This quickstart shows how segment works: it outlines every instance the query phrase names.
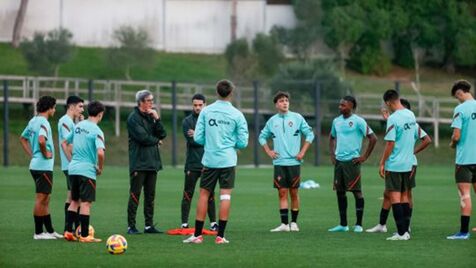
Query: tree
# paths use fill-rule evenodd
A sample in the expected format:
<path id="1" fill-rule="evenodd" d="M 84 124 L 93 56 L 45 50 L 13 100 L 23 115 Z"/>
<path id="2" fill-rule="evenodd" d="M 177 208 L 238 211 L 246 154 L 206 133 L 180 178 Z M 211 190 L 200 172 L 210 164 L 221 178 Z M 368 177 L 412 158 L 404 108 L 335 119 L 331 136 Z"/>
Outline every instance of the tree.
<path id="1" fill-rule="evenodd" d="M 110 48 L 107 59 L 109 64 L 114 67 L 118 67 L 122 69 L 127 80 L 131 80 L 131 68 L 136 67 L 143 66 L 145 67 L 151 65 L 154 61 L 154 51 L 150 46 L 151 41 L 148 34 L 145 30 L 140 28 L 136 29 L 130 26 L 121 26 L 113 32 L 113 40 L 118 44 L 115 46 Z"/>
<path id="2" fill-rule="evenodd" d="M 25 40 L 20 44 L 21 49 L 30 69 L 42 75 L 53 75 L 57 77 L 59 73 L 60 65 L 66 63 L 72 59 L 74 52 L 74 46 L 72 42 L 73 34 L 66 29 L 61 28 L 50 31 L 46 34 L 39 32 L 35 32 L 32 40 Z"/>
<path id="3" fill-rule="evenodd" d="M 12 46 L 15 48 L 19 47 L 21 35 L 21 31 L 23 27 L 24 20 L 28 4 L 28 0 L 21 0 L 20 6 L 15 20 L 12 37 Z"/>

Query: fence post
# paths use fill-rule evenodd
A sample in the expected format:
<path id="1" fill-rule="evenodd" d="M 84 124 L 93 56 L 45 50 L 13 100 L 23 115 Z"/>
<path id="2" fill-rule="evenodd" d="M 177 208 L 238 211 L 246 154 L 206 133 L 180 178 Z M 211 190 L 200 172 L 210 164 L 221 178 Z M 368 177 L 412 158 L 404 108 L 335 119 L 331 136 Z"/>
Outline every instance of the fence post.
<path id="1" fill-rule="evenodd" d="M 4 96 L 4 101 L 3 105 L 4 109 L 3 113 L 4 115 L 3 122 L 4 120 L 4 125 L 3 129 L 4 135 L 4 145 L 3 150 L 4 160 L 4 164 L 3 162 L 4 167 L 8 167 L 9 165 L 9 149 L 8 151 L 9 143 L 9 128 L 8 130 L 9 122 L 9 116 L 8 111 L 9 113 L 8 101 L 9 103 L 8 96 L 9 92 L 8 91 L 8 82 L 7 80 L 3 80 Z"/>
<path id="2" fill-rule="evenodd" d="M 320 115 L 321 89 L 321 85 L 319 81 L 315 81 L 314 108 L 315 106 L 314 114 L 316 125 L 315 133 L 317 137 L 314 141 L 314 151 L 315 156 L 314 163 L 315 167 L 320 165 L 320 147 L 319 142 L 320 144 L 321 124 Z"/>
<path id="3" fill-rule="evenodd" d="M 93 98 L 93 81 L 91 78 L 88 82 L 88 101 L 91 102 Z"/>
<path id="4" fill-rule="evenodd" d="M 176 81 L 172 81 L 172 166 L 175 168 L 177 164 L 177 107 L 176 86 Z"/>
<path id="5" fill-rule="evenodd" d="M 259 85 L 258 81 L 254 80 L 253 83 L 254 109 L 254 113 L 253 111 L 254 119 L 254 130 L 255 134 L 254 145 L 254 163 L 255 167 L 258 167 L 260 162 L 259 157 L 259 149 L 260 145 L 258 141 L 259 133 L 260 133 L 259 112 L 259 100 L 258 95 Z"/>
<path id="6" fill-rule="evenodd" d="M 400 92 L 400 81 L 396 80 L 398 81 L 395 81 L 395 89 L 399 94 Z"/>

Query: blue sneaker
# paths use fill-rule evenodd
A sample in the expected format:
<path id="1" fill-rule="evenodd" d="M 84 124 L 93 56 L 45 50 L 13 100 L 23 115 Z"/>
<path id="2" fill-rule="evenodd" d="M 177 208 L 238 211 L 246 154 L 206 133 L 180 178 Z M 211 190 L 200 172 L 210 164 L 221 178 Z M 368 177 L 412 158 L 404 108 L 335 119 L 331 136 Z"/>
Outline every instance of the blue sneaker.
<path id="1" fill-rule="evenodd" d="M 355 225 L 353 229 L 353 232 L 358 233 L 362 233 L 363 231 L 363 227 L 359 225 Z"/>
<path id="2" fill-rule="evenodd" d="M 349 227 L 348 226 L 344 226 L 338 225 L 330 229 L 327 230 L 330 232 L 347 232 L 349 231 Z"/>
<path id="3" fill-rule="evenodd" d="M 141 232 L 134 226 L 129 226 L 127 232 L 127 234 L 133 234 L 131 235 L 137 234 L 141 234 Z"/>
<path id="4" fill-rule="evenodd" d="M 466 233 L 459 232 L 455 234 L 450 236 L 447 236 L 447 239 L 452 240 L 468 240 L 470 237 L 469 231 L 468 233 Z"/>

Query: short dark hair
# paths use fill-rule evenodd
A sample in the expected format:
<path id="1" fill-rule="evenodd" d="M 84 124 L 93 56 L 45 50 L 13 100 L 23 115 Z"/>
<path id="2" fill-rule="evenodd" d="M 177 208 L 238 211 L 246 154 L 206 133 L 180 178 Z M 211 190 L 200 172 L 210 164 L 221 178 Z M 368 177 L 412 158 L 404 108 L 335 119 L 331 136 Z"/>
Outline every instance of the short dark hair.
<path id="1" fill-rule="evenodd" d="M 406 99 L 402 98 L 401 97 L 400 102 L 406 109 L 411 110 L 411 106 L 409 101 Z"/>
<path id="2" fill-rule="evenodd" d="M 229 96 L 234 89 L 235 87 L 233 83 L 230 81 L 225 79 L 217 82 L 216 89 L 217 92 L 220 97 L 225 98 Z"/>
<path id="3" fill-rule="evenodd" d="M 353 96 L 347 95 L 348 96 L 344 96 L 342 99 L 346 101 L 351 102 L 353 105 L 353 109 L 354 111 L 357 107 L 357 103 L 356 100 Z"/>
<path id="4" fill-rule="evenodd" d="M 280 99 L 284 97 L 288 99 L 289 101 L 290 97 L 290 94 L 287 92 L 282 91 L 278 91 L 274 96 L 273 98 L 273 102 L 275 105 L 278 101 Z"/>
<path id="5" fill-rule="evenodd" d="M 67 99 L 66 103 L 66 107 L 68 108 L 72 105 L 74 105 L 80 103 L 84 103 L 84 100 L 77 96 L 73 95 L 74 96 L 69 96 Z"/>
<path id="6" fill-rule="evenodd" d="M 389 89 L 384 93 L 383 98 L 384 102 L 390 101 L 394 101 L 399 99 L 399 94 L 396 90 L 392 89 Z"/>
<path id="7" fill-rule="evenodd" d="M 471 84 L 466 80 L 457 80 L 453 85 L 451 91 L 452 96 L 455 96 L 457 90 L 461 90 L 464 92 L 470 92 L 471 88 Z"/>
<path id="8" fill-rule="evenodd" d="M 192 101 L 195 100 L 202 100 L 205 104 L 206 100 L 205 96 L 199 93 L 197 93 L 193 95 L 192 100 Z"/>
<path id="9" fill-rule="evenodd" d="M 89 117 L 90 116 L 96 117 L 98 114 L 105 111 L 105 107 L 101 102 L 97 101 L 92 101 L 88 104 L 87 108 Z"/>
<path id="10" fill-rule="evenodd" d="M 56 100 L 54 97 L 48 96 L 44 96 L 40 97 L 36 105 L 36 110 L 38 113 L 42 113 L 47 111 L 52 108 L 56 105 Z"/>

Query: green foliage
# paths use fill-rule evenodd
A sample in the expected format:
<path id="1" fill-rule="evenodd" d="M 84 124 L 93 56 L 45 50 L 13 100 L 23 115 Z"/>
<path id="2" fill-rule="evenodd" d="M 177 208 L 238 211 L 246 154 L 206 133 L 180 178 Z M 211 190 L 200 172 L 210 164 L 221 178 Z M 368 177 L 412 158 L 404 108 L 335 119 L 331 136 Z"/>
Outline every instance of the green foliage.
<path id="1" fill-rule="evenodd" d="M 22 53 L 28 64 L 29 69 L 41 75 L 51 75 L 58 76 L 59 66 L 66 63 L 72 59 L 74 51 L 74 46 L 72 43 L 72 33 L 65 29 L 61 28 L 50 31 L 46 34 L 39 32 L 35 32 L 32 40 L 24 40 L 20 46 Z"/>
<path id="2" fill-rule="evenodd" d="M 391 62 L 389 57 L 384 54 L 380 46 L 379 42 L 375 43 L 375 38 L 367 38 L 363 37 L 358 43 L 354 45 L 350 53 L 349 67 L 361 73 L 366 74 L 373 74 L 381 76 L 387 74 L 390 70 L 391 66 Z"/>
<path id="3" fill-rule="evenodd" d="M 322 89 L 321 96 L 325 99 L 338 99 L 346 94 L 349 89 L 348 85 L 342 82 L 336 74 L 335 65 L 332 61 L 326 60 L 316 60 L 308 62 L 303 62 L 299 61 L 282 64 L 277 72 L 271 81 L 270 85 L 273 90 L 284 90 L 289 92 L 293 95 L 293 99 L 297 99 L 298 101 L 314 97 L 314 90 L 317 82 L 321 83 Z"/>
<path id="4" fill-rule="evenodd" d="M 255 77 L 257 65 L 257 60 L 252 54 L 251 50 L 246 39 L 242 38 L 230 43 L 226 48 L 225 53 L 225 57 L 227 61 L 228 65 L 228 72 L 234 82 L 238 84 L 243 84 L 250 83 Z"/>
<path id="5" fill-rule="evenodd" d="M 119 45 L 114 47 L 110 48 L 107 60 L 110 65 L 111 66 L 122 69 L 126 79 L 131 80 L 131 68 L 134 67 L 144 67 L 143 68 L 151 66 L 154 62 L 154 50 L 150 46 L 151 41 L 148 34 L 145 30 L 140 28 L 136 29 L 130 26 L 121 26 L 113 32 L 113 39 Z"/>
<path id="6" fill-rule="evenodd" d="M 257 34 L 253 42 L 253 50 L 256 55 L 258 63 L 259 72 L 267 76 L 273 75 L 277 70 L 280 63 L 284 61 L 284 56 L 281 49 L 278 45 L 276 37 L 263 34 Z"/>

